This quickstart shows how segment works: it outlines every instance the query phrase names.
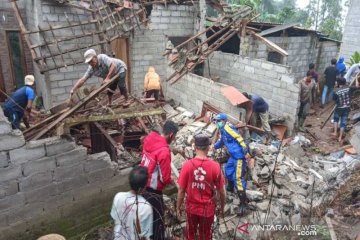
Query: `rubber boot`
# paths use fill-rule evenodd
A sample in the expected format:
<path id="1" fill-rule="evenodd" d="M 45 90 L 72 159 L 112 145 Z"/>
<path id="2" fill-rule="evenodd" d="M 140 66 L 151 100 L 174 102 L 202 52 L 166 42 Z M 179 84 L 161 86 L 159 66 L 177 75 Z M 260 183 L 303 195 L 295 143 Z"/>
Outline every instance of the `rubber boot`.
<path id="1" fill-rule="evenodd" d="M 226 190 L 227 191 L 231 193 L 235 192 L 234 191 L 234 183 L 231 181 L 227 181 Z"/>
<path id="2" fill-rule="evenodd" d="M 239 216 L 241 216 L 245 215 L 246 211 L 248 208 L 248 202 L 249 202 L 246 196 L 246 192 L 244 191 L 239 191 L 238 194 L 239 200 L 240 198 L 240 203 L 239 208 L 237 212 L 238 217 Z"/>

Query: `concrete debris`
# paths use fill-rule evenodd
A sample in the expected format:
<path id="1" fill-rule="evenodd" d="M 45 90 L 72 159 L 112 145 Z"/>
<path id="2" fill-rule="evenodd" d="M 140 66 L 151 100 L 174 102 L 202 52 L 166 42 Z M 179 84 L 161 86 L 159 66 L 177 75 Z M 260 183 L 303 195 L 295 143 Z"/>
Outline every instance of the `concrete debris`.
<path id="1" fill-rule="evenodd" d="M 263 199 L 264 195 L 262 192 L 250 190 L 247 190 L 246 193 L 247 194 L 247 198 L 251 201 L 259 201 Z"/>
<path id="2" fill-rule="evenodd" d="M 248 181 L 246 195 L 249 200 L 250 208 L 260 212 L 260 218 L 265 219 L 265 214 L 269 207 L 270 211 L 267 220 L 270 224 L 300 224 L 303 216 L 308 216 L 310 209 L 314 209 L 333 199 L 338 188 L 345 183 L 351 172 L 360 167 L 360 161 L 357 155 L 350 155 L 343 151 L 337 152 L 328 156 L 316 155 L 309 158 L 303 149 L 310 146 L 311 142 L 302 135 L 298 135 L 286 145 L 279 148 L 281 142 L 275 142 L 270 145 L 265 145 L 260 141 L 254 141 L 249 144 L 250 151 L 254 156 L 255 163 L 254 168 L 250 170 L 251 177 Z M 195 133 L 204 133 L 214 137 L 216 127 L 213 123 L 195 122 L 185 126 L 177 134 L 176 140 L 173 144 L 175 148 L 180 151 L 173 158 L 174 165 L 180 170 L 184 162 L 194 156 L 194 150 L 192 145 Z M 226 216 L 235 215 L 239 207 L 240 201 L 236 193 L 227 194 L 225 213 Z M 233 222 L 239 222 L 240 217 L 235 217 L 235 219 L 225 224 L 221 221 L 217 225 L 219 238 L 228 237 L 229 233 L 232 237 L 235 231 L 238 236 L 238 232 L 234 230 Z M 226 151 L 216 150 L 214 159 L 220 162 L 224 163 L 228 158 Z M 178 116 L 189 116 L 187 109 L 177 108 L 178 115 L 172 118 L 177 120 Z M 259 223 L 259 219 L 255 218 L 250 218 L 251 213 L 245 217 L 254 223 Z M 252 134 L 253 137 L 259 140 L 259 136 Z M 257 234 L 254 238 L 260 237 Z"/>

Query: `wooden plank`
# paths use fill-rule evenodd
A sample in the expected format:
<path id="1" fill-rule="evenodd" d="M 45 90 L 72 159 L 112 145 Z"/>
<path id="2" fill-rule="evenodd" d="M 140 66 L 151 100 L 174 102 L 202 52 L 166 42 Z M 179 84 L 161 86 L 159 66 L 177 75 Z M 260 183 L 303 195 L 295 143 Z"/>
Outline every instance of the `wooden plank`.
<path id="1" fill-rule="evenodd" d="M 119 74 L 118 74 L 113 77 L 112 77 L 110 81 L 104 84 L 98 89 L 92 92 L 85 98 L 81 101 L 79 102 L 72 108 L 68 111 L 62 114 L 60 117 L 50 124 L 44 129 L 37 134 L 33 139 L 33 140 L 37 140 L 43 136 L 52 129 L 58 124 L 68 117 L 70 116 L 87 103 L 94 98 L 100 93 L 106 89 L 107 89 L 109 85 L 115 81 L 119 76 Z"/>
<path id="2" fill-rule="evenodd" d="M 265 30 L 259 33 L 260 36 L 263 36 L 273 33 L 287 29 L 293 27 L 297 25 L 299 25 L 299 23 L 288 23 L 290 24 L 285 24 L 279 25 L 275 27 Z"/>
<path id="3" fill-rule="evenodd" d="M 256 38 L 262 41 L 269 47 L 279 53 L 283 56 L 288 56 L 288 55 L 287 51 L 286 51 L 280 47 L 278 45 L 263 37 L 253 31 L 249 30 L 247 30 L 248 33 L 252 35 Z"/>
<path id="4" fill-rule="evenodd" d="M 71 125 L 83 123 L 88 122 L 93 122 L 110 121 L 120 119 L 124 119 L 142 117 L 146 116 L 159 115 L 165 113 L 163 109 L 162 108 L 158 108 L 156 109 L 148 110 L 144 110 L 129 112 L 113 114 L 106 115 L 90 116 L 83 116 L 79 117 L 69 118 L 65 120 L 65 123 Z"/>

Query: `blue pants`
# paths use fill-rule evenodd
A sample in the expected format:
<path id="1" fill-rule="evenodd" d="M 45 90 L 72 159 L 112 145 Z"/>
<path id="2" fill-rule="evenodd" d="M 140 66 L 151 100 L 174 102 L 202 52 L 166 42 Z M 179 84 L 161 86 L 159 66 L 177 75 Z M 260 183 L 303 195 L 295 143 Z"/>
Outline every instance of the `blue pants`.
<path id="1" fill-rule="evenodd" d="M 239 191 L 246 191 L 246 184 L 245 173 L 247 165 L 246 159 L 236 159 L 232 157 L 230 157 L 227 162 L 225 166 L 225 175 L 226 179 L 234 184 L 236 190 Z"/>
<path id="2" fill-rule="evenodd" d="M 322 96 L 322 104 L 323 106 L 326 102 L 330 102 L 333 98 L 333 88 L 331 88 L 326 85 L 325 84 L 323 89 Z M 328 95 L 329 93 L 327 101 L 326 100 L 327 93 Z"/>
<path id="3" fill-rule="evenodd" d="M 20 129 L 20 122 L 22 118 L 23 115 L 19 113 L 16 111 L 10 111 L 6 109 L 4 109 L 4 114 L 8 119 L 11 124 L 13 129 Z"/>
<path id="4" fill-rule="evenodd" d="M 346 127 L 347 123 L 347 119 L 350 112 L 350 109 L 348 108 L 336 108 L 334 112 L 334 117 L 333 119 L 335 123 L 339 122 L 340 119 L 340 128 L 344 129 Z"/>

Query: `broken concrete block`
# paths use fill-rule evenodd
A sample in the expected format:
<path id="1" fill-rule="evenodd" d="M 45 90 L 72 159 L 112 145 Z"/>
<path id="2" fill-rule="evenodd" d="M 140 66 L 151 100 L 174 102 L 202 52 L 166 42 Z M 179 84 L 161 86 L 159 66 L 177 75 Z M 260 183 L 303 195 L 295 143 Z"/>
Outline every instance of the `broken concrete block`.
<path id="1" fill-rule="evenodd" d="M 203 128 L 207 126 L 207 123 L 202 122 L 198 121 L 194 122 L 191 124 L 191 126 L 201 128 Z"/>
<path id="2" fill-rule="evenodd" d="M 178 106 L 180 107 L 176 107 L 176 110 L 182 113 L 186 111 L 186 109 L 182 107 Z"/>
<path id="3" fill-rule="evenodd" d="M 17 165 L 15 166 L 11 166 L 4 168 L 0 168 L 0 182 L 4 182 L 9 180 L 13 180 L 17 179 L 22 176 L 21 166 Z"/>
<path id="4" fill-rule="evenodd" d="M 264 166 L 261 171 L 259 175 L 260 177 L 264 178 L 268 178 L 270 175 L 270 171 L 268 167 L 269 166 Z"/>
<path id="5" fill-rule="evenodd" d="M 182 113 L 183 116 L 189 118 L 194 118 L 195 116 L 195 114 L 194 113 L 189 111 L 186 111 Z"/>
<path id="6" fill-rule="evenodd" d="M 216 124 L 212 123 L 206 128 L 206 134 L 210 135 L 208 136 L 213 136 L 216 130 L 217 129 Z"/>
<path id="7" fill-rule="evenodd" d="M 56 167 L 56 163 L 54 158 L 52 157 L 46 157 L 39 159 L 28 162 L 24 164 L 23 169 L 23 174 L 24 176 L 28 176 L 36 173 L 43 172 L 51 171 L 55 169 Z"/>
<path id="8" fill-rule="evenodd" d="M 50 171 L 46 171 L 48 172 L 37 172 L 27 177 L 21 179 L 19 185 L 19 189 L 21 192 L 30 191 L 38 188 L 42 188 L 44 186 L 48 185 L 52 183 L 52 172 Z"/>
<path id="9" fill-rule="evenodd" d="M 247 190 L 246 192 L 247 198 L 251 201 L 257 201 L 262 200 L 264 196 L 263 193 L 262 193 L 258 191 L 251 190 Z"/>
<path id="10" fill-rule="evenodd" d="M 182 155 L 178 153 L 178 155 L 177 153 L 174 157 L 173 155 L 172 161 L 175 166 L 177 169 L 181 169 L 186 160 Z"/>
<path id="11" fill-rule="evenodd" d="M 45 143 L 45 148 L 47 157 L 48 156 L 50 156 L 67 152 L 74 149 L 76 145 L 75 144 L 74 142 L 69 141 L 65 139 L 58 138 L 51 141 Z"/>
<path id="12" fill-rule="evenodd" d="M 258 210 L 263 211 L 261 212 L 266 212 L 269 206 L 269 200 L 265 200 L 261 202 L 258 202 L 255 204 Z"/>
<path id="13" fill-rule="evenodd" d="M 185 146 L 184 152 L 185 150 L 185 157 L 188 159 L 190 159 L 194 157 L 194 152 L 192 148 L 193 147 L 188 147 L 190 146 L 186 147 Z"/>
<path id="14" fill-rule="evenodd" d="M 24 147 L 12 150 L 9 152 L 10 156 L 10 161 L 14 164 L 20 164 L 37 159 L 41 158 L 45 156 L 45 150 L 44 145 L 40 145 L 36 147 L 30 147 L 30 145 L 28 144 Z"/>
<path id="15" fill-rule="evenodd" d="M 172 105 L 167 104 L 163 106 L 163 108 L 168 115 L 173 116 L 177 115 L 179 113 L 172 107 L 170 106 Z"/>
<path id="16" fill-rule="evenodd" d="M 21 131 L 19 130 L 12 130 L 10 133 L 6 134 L 1 134 L 0 137 L 0 151 L 15 149 L 21 147 L 25 144 L 25 140 Z"/>
<path id="17" fill-rule="evenodd" d="M 56 165 L 59 166 L 68 166 L 77 164 L 82 161 L 84 161 L 87 157 L 87 150 L 85 147 L 77 146 L 76 148 L 70 151 L 65 152 L 61 154 L 54 156 L 56 160 Z"/>

